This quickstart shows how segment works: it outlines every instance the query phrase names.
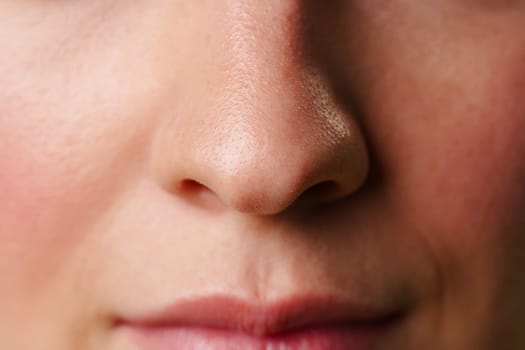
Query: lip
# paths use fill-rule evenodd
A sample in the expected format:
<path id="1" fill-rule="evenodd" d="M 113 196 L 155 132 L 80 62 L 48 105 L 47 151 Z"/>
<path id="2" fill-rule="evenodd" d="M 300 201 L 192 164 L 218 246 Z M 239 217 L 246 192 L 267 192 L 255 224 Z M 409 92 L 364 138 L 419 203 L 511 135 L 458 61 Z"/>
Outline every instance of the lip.
<path id="1" fill-rule="evenodd" d="M 115 326 L 118 330 L 127 334 L 141 349 L 148 350 L 197 349 L 229 350 L 244 349 L 329 350 L 364 350 L 371 349 L 387 336 L 402 317 L 403 311 L 381 309 L 340 301 L 333 298 L 304 296 L 285 299 L 270 303 L 252 303 L 228 296 L 211 296 L 202 298 L 182 300 L 163 310 L 142 316 L 118 319 Z"/>

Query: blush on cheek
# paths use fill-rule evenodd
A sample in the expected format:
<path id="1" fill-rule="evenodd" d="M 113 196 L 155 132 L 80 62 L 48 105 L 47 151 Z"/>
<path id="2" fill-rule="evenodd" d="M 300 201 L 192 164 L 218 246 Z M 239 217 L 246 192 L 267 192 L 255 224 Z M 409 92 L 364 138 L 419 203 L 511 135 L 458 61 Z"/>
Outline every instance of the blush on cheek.
<path id="1" fill-rule="evenodd" d="M 101 205 L 98 197 L 100 193 L 92 188 L 88 180 L 77 177 L 71 170 L 71 163 L 66 161 L 56 161 L 60 156 L 53 158 L 47 156 L 44 148 L 38 149 L 27 146 L 32 144 L 31 136 L 38 138 L 39 134 L 25 134 L 26 138 L 2 137 L 10 132 L 14 128 L 7 128 L 5 121 L 0 120 L 0 274 L 6 283 L 16 290 L 36 293 L 45 289 L 68 263 L 88 233 L 89 227 L 98 215 L 95 208 Z M 0 295 L 4 288 L 0 286 Z M 65 152 L 62 157 L 67 159 Z"/>

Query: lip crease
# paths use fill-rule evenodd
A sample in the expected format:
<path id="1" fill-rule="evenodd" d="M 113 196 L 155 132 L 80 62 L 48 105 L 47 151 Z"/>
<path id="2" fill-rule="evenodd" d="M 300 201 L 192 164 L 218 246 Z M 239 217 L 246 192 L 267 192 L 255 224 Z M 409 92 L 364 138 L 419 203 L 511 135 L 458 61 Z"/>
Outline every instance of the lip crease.
<path id="1" fill-rule="evenodd" d="M 402 310 L 380 309 L 353 303 L 343 302 L 335 298 L 304 296 L 296 296 L 269 303 L 251 303 L 237 298 L 221 295 L 182 300 L 162 310 L 142 316 L 116 319 L 115 328 L 129 334 L 142 350 L 200 349 L 229 350 L 243 349 L 316 350 L 361 350 L 370 349 L 388 334 L 391 329 L 398 323 L 403 314 Z"/>

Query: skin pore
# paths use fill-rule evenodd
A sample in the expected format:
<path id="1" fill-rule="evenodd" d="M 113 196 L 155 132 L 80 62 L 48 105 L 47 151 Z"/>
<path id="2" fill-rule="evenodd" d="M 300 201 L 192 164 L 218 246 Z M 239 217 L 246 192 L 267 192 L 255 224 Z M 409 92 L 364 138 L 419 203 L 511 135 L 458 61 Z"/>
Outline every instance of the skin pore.
<path id="1" fill-rule="evenodd" d="M 453 350 L 524 349 L 525 319 L 525 137 L 525 1 L 444 0 L 268 1 L 219 0 L 59 1 L 0 1 L 0 311 L 0 348 L 54 350 L 134 350 L 136 345 L 111 327 L 116 318 L 162 308 L 176 300 L 197 295 L 228 294 L 249 301 L 273 300 L 299 293 L 331 294 L 385 308 L 401 305 L 407 310 L 406 320 L 378 348 L 388 350 Z"/>

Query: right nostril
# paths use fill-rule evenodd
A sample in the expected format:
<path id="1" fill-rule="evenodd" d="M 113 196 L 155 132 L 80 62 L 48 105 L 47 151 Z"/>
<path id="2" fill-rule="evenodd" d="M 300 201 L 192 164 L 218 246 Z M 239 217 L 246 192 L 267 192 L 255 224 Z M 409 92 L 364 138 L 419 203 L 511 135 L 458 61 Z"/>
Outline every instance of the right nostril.
<path id="1" fill-rule="evenodd" d="M 193 194 L 199 191 L 206 190 L 210 191 L 207 187 L 198 182 L 194 180 L 186 179 L 181 182 L 179 186 L 179 190 L 181 193 L 188 194 L 188 195 Z"/>
<path id="2" fill-rule="evenodd" d="M 211 189 L 197 181 L 189 179 L 187 179 L 180 182 L 178 186 L 177 192 L 189 202 L 196 206 L 209 208 L 210 209 L 219 209 L 225 206 Z"/>

